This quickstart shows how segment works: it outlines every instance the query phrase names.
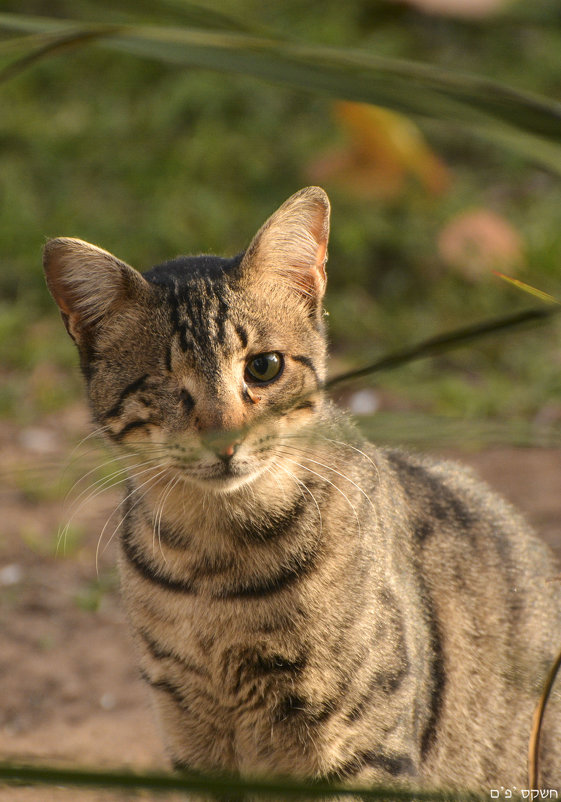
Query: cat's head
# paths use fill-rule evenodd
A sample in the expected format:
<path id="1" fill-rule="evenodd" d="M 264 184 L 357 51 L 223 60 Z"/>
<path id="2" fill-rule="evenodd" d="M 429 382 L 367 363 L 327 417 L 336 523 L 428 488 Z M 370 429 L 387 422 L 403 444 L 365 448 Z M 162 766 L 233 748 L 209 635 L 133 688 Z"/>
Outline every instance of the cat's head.
<path id="1" fill-rule="evenodd" d="M 308 426 L 322 406 L 321 386 L 325 376 L 325 342 L 322 303 L 326 280 L 325 270 L 329 224 L 329 202 L 324 190 L 311 186 L 293 195 L 266 221 L 245 252 L 231 259 L 210 256 L 180 257 L 141 274 L 104 250 L 74 238 L 50 239 L 44 250 L 44 265 L 48 286 L 60 309 L 67 329 L 78 348 L 94 418 L 111 441 L 127 450 L 145 454 L 164 469 L 209 488 L 228 490 L 254 479 L 274 460 L 283 438 Z"/>

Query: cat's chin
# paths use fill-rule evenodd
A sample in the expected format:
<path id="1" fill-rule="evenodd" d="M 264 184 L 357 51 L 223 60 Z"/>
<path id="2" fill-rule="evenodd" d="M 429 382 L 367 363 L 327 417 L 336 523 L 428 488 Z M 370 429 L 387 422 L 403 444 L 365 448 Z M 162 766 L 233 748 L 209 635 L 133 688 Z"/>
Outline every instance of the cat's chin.
<path id="1" fill-rule="evenodd" d="M 184 482 L 193 486 L 198 489 L 202 488 L 208 492 L 208 491 L 218 494 L 228 494 L 254 482 L 264 471 L 264 469 L 257 469 L 246 473 L 234 475 L 233 474 L 211 475 L 205 477 L 188 475 L 183 475 Z"/>

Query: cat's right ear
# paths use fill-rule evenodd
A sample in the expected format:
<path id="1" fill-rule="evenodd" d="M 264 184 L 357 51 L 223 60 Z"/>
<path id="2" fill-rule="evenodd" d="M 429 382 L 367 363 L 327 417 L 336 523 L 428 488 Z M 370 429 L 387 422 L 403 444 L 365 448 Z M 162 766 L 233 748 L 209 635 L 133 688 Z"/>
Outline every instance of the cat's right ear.
<path id="1" fill-rule="evenodd" d="M 72 238 L 58 238 L 47 241 L 43 254 L 43 263 L 48 287 L 61 312 L 62 318 L 71 337 L 79 344 L 92 333 L 106 317 L 123 307 L 133 298 L 139 298 L 147 294 L 148 284 L 140 273 L 108 252 L 81 240 Z"/>

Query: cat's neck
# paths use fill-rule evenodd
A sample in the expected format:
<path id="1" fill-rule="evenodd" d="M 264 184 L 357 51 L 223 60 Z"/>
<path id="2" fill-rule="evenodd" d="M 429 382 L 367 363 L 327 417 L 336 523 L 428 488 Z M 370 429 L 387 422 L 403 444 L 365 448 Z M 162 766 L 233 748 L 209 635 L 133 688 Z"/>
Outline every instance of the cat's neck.
<path id="1" fill-rule="evenodd" d="M 143 504 L 153 519 L 154 526 L 163 525 L 179 539 L 183 535 L 191 541 L 195 533 L 197 538 L 204 539 L 211 534 L 215 538 L 217 532 L 226 532 L 252 521 L 261 521 L 282 516 L 283 512 L 294 505 L 306 492 L 302 481 L 296 474 L 292 467 L 276 466 L 259 474 L 254 480 L 233 488 L 223 487 L 206 488 L 201 484 L 181 479 L 177 481 L 166 478 L 159 479 L 145 492 Z"/>

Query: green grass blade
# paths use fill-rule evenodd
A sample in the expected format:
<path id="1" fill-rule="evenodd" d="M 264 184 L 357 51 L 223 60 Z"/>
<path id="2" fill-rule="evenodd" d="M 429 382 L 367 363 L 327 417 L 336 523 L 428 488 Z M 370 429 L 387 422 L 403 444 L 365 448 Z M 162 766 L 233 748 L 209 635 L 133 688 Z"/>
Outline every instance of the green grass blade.
<path id="1" fill-rule="evenodd" d="M 520 280 L 504 274 L 497 271 L 493 271 L 497 276 L 513 286 L 549 304 L 560 304 L 561 302 L 559 301 L 551 295 L 532 286 Z"/>
<path id="2" fill-rule="evenodd" d="M 381 57 L 360 50 L 303 45 L 232 32 L 152 25 L 134 25 L 108 26 L 103 35 L 101 25 L 95 25 L 95 37 L 103 36 L 103 45 L 119 51 L 179 65 L 239 73 L 335 97 L 385 106 L 410 115 L 461 125 L 482 133 L 493 128 L 504 132 L 516 147 L 516 132 L 538 136 L 558 148 L 561 143 L 561 103 L 520 91 L 491 80 L 471 75 L 454 73 L 425 64 Z M 77 29 L 88 31 L 87 23 L 23 15 L 1 13 L 0 28 L 37 33 L 70 32 Z M 556 167 L 561 173 L 561 148 Z M 539 147 L 533 156 L 540 158 Z"/>
<path id="3" fill-rule="evenodd" d="M 325 385 L 325 389 L 331 389 L 342 384 L 367 376 L 379 371 L 393 369 L 417 360 L 441 354 L 455 348 L 467 345 L 489 335 L 507 332 L 524 325 L 544 322 L 561 311 L 558 305 L 525 310 L 514 314 L 489 320 L 476 324 L 460 328 L 422 341 L 406 348 L 387 355 L 369 365 L 340 374 L 327 381 Z"/>
<path id="4" fill-rule="evenodd" d="M 407 446 L 420 450 L 439 448 L 456 448 L 472 450 L 488 449 L 495 446 L 522 448 L 559 448 L 561 444 L 561 432 L 555 424 L 536 424 L 535 420 L 517 419 L 508 420 L 492 418 L 488 419 L 437 415 L 420 412 L 386 411 L 378 411 L 371 415 L 359 415 L 355 417 L 355 422 L 365 437 L 378 445 Z"/>
<path id="5" fill-rule="evenodd" d="M 84 20 L 127 22 L 144 20 L 163 24 L 182 25 L 210 30 L 222 30 L 263 35 L 266 31 L 262 26 L 251 23 L 221 11 L 184 0 L 160 0 L 156 3 L 152 0 L 81 0 L 79 8 L 84 8 Z M 82 19 L 82 13 L 77 13 L 78 18 Z"/>
<path id="6" fill-rule="evenodd" d="M 528 309 L 510 315 L 492 319 L 450 331 L 421 341 L 398 351 L 391 353 L 368 365 L 336 375 L 323 384 L 323 389 L 329 391 L 340 386 L 366 377 L 381 371 L 395 369 L 420 359 L 428 358 L 445 353 L 456 348 L 465 346 L 491 335 L 509 332 L 520 327 L 544 323 L 561 312 L 561 307 L 556 304 L 545 307 Z M 282 413 L 297 406 L 304 400 L 314 395 L 315 390 L 300 395 L 287 404 L 283 404 L 270 408 L 263 414 L 263 418 Z"/>
<path id="7" fill-rule="evenodd" d="M 308 783 L 285 780 L 268 781 L 264 780 L 245 780 L 234 778 L 193 775 L 155 773 L 133 774 L 128 772 L 53 768 L 49 767 L 19 765 L 0 762 L 0 782 L 14 782 L 32 784 L 67 785 L 78 787 L 95 787 L 146 790 L 162 793 L 174 791 L 206 792 L 216 794 L 257 794 L 263 797 L 322 799 L 334 795 L 365 800 L 394 800 L 398 802 L 446 802 L 483 802 L 489 797 L 469 792 L 419 791 L 384 787 L 364 788 L 343 787 L 319 783 Z"/>
<path id="8" fill-rule="evenodd" d="M 25 70 L 47 57 L 89 44 L 99 38 L 107 35 L 106 29 L 100 32 L 90 28 L 84 31 L 78 30 L 71 32 L 59 34 L 36 34 L 4 42 L 0 46 L 0 57 L 6 54 L 10 55 L 14 51 L 26 51 L 23 56 L 11 61 L 8 65 L 0 70 L 0 84 L 12 79 Z"/>

